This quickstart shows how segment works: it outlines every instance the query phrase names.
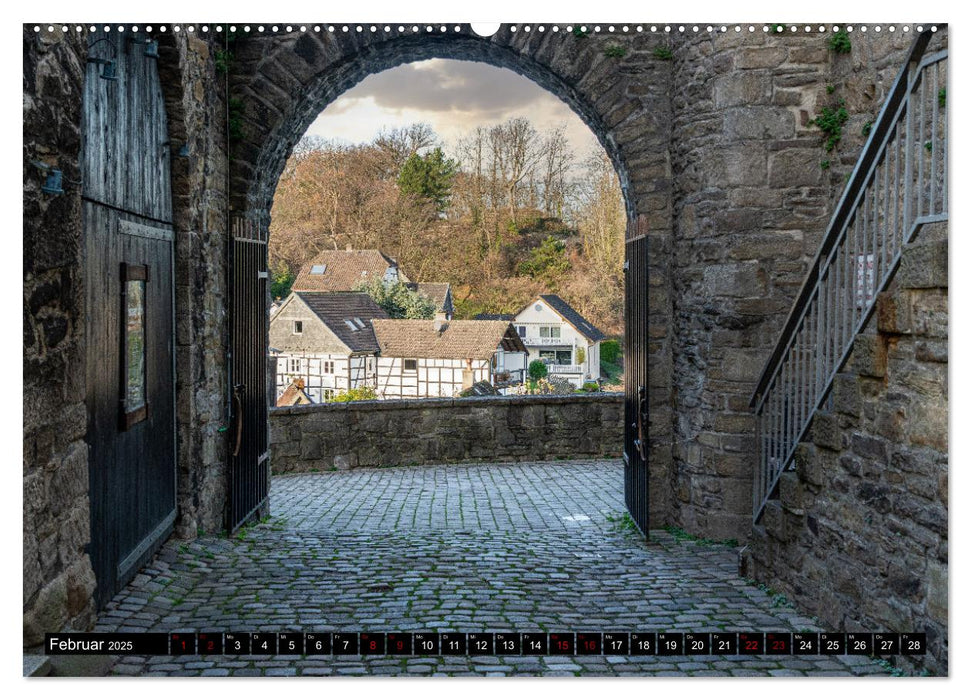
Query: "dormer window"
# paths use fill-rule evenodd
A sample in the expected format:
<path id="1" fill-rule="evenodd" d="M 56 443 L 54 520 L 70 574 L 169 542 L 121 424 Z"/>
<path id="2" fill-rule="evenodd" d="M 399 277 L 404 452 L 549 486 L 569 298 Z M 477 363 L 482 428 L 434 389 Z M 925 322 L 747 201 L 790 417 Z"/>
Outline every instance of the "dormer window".
<path id="1" fill-rule="evenodd" d="M 302 320 L 294 320 L 293 323 L 293 334 L 302 334 L 303 330 L 303 324 Z"/>
<path id="2" fill-rule="evenodd" d="M 313 275 L 323 275 L 326 270 L 326 264 L 316 264 L 311 267 L 310 274 Z"/>

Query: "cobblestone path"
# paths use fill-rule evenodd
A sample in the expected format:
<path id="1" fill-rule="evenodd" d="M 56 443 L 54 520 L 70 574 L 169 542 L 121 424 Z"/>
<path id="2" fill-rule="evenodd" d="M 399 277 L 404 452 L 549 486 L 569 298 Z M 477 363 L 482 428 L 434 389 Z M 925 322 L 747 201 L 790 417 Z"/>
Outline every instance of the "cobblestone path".
<path id="1" fill-rule="evenodd" d="M 624 525 L 622 495 L 622 467 L 615 461 L 372 469 L 274 477 L 271 496 L 272 519 L 230 539 L 208 536 L 189 542 L 172 541 L 103 612 L 96 631 L 214 632 L 305 631 L 815 631 L 820 629 L 780 599 L 737 577 L 737 549 L 727 545 L 699 542 L 658 530 L 648 543 Z M 551 675 L 884 675 L 888 671 L 863 656 L 691 656 L 671 657 L 585 656 L 409 657 L 387 656 L 251 656 L 120 657 L 111 673 L 123 675 Z"/>

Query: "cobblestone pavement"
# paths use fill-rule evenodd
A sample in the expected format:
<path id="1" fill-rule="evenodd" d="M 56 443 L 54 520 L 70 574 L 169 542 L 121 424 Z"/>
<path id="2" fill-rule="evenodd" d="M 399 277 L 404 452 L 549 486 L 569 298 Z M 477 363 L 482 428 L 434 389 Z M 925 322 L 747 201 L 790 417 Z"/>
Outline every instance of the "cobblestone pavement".
<path id="1" fill-rule="evenodd" d="M 737 550 L 729 545 L 700 542 L 658 530 L 647 543 L 622 519 L 622 467 L 614 461 L 376 469 L 274 477 L 271 496 L 273 518 L 231 539 L 208 536 L 189 542 L 172 540 L 102 614 L 96 631 L 440 631 L 814 631 L 820 629 L 783 601 L 737 577 Z M 861 656 L 692 656 L 670 657 L 586 656 L 408 657 L 386 656 L 253 656 L 120 657 L 111 672 L 118 675 L 240 676 L 263 675 L 687 675 L 710 676 L 887 674 L 889 670 Z"/>

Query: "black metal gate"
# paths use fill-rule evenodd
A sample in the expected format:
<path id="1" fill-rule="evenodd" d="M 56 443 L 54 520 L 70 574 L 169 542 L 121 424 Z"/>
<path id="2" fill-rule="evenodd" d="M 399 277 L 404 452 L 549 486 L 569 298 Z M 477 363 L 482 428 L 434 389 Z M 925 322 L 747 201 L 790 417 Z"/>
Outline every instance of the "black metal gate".
<path id="1" fill-rule="evenodd" d="M 267 503 L 269 479 L 268 428 L 267 313 L 267 230 L 258 220 L 235 218 L 231 224 L 231 333 L 230 354 L 231 419 L 230 442 L 228 529 L 234 531 L 257 513 Z"/>
<path id="2" fill-rule="evenodd" d="M 624 354 L 625 392 L 625 431 L 624 454 L 626 507 L 637 526 L 646 535 L 649 529 L 648 438 L 648 241 L 646 231 L 642 231 L 631 222 L 631 234 L 626 243 L 625 280 L 625 350 Z"/>

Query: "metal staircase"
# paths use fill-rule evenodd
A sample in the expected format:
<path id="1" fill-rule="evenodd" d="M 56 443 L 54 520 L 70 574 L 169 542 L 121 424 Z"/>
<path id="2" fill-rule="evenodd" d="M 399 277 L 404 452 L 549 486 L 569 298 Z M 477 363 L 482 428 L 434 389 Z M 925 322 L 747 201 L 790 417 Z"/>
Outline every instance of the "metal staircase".
<path id="1" fill-rule="evenodd" d="M 924 224 L 948 219 L 947 49 L 928 53 L 933 33 L 927 30 L 917 37 L 874 126 L 832 218 L 819 251 L 785 323 L 779 339 L 763 371 L 750 404 L 757 416 L 757 463 L 754 481 L 753 523 L 758 521 L 784 470 L 791 464 L 797 444 L 806 436 L 814 414 L 826 401 L 835 377 L 848 358 L 855 340 L 874 310 L 877 294 L 886 289 L 898 266 L 902 251 Z"/>

